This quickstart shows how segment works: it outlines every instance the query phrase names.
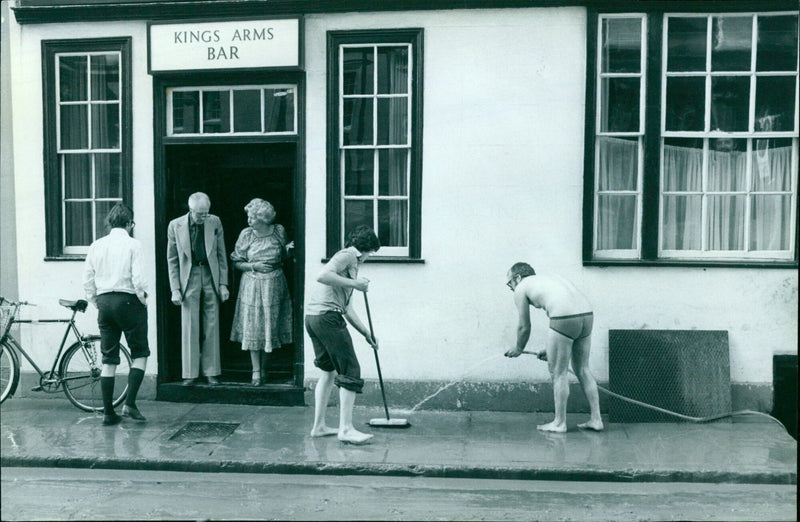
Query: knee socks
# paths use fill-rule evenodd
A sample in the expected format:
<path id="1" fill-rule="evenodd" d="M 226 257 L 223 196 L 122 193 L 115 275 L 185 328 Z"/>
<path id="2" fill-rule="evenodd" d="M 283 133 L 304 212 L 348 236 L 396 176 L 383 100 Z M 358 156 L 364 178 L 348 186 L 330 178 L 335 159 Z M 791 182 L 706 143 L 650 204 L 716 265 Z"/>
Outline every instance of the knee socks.
<path id="1" fill-rule="evenodd" d="M 128 381 L 128 390 L 125 403 L 127 406 L 135 408 L 135 401 L 144 376 L 145 371 L 138 368 L 131 368 L 129 372 Z"/>
<path id="2" fill-rule="evenodd" d="M 104 414 L 111 415 L 115 413 L 113 403 L 113 394 L 115 383 L 115 379 L 114 375 L 109 377 L 100 377 L 100 382 L 103 401 Z"/>

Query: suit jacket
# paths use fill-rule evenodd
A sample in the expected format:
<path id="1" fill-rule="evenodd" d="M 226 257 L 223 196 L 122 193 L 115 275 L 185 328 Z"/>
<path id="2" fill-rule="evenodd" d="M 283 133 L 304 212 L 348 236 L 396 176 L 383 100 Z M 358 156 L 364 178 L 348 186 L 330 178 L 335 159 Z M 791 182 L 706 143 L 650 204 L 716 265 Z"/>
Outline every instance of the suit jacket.
<path id="1" fill-rule="evenodd" d="M 189 214 L 171 220 L 168 226 L 168 234 L 167 256 L 170 287 L 171 291 L 180 291 L 182 298 L 185 293 L 192 266 L 192 256 L 189 223 Z M 222 226 L 221 221 L 217 216 L 209 214 L 204 222 L 205 242 L 205 247 L 214 288 L 219 298 L 219 285 L 228 285 L 228 267 Z"/>

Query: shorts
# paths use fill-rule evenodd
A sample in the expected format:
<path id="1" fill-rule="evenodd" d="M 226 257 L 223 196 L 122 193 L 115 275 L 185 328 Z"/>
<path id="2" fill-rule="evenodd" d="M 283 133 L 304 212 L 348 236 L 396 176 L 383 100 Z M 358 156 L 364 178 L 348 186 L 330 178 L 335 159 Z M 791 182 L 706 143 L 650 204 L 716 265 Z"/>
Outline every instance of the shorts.
<path id="1" fill-rule="evenodd" d="M 360 376 L 360 367 L 353 346 L 352 340 L 343 317 L 339 312 L 328 311 L 318 315 L 305 315 L 305 322 L 306 329 L 312 341 L 315 354 L 314 365 L 326 372 L 337 371 L 334 383 L 338 386 L 357 393 L 361 393 L 364 383 Z"/>
<path id="2" fill-rule="evenodd" d="M 122 292 L 111 292 L 98 295 L 96 299 L 98 310 L 98 323 L 101 339 L 102 363 L 116 365 L 120 363 L 119 342 L 123 331 L 133 359 L 150 356 L 150 352 L 148 344 L 147 333 L 148 328 L 146 307 L 141 303 L 136 295 Z"/>
<path id="3" fill-rule="evenodd" d="M 593 312 L 556 317 L 550 318 L 549 328 L 573 340 L 575 340 L 589 336 L 591 334 L 593 325 Z"/>

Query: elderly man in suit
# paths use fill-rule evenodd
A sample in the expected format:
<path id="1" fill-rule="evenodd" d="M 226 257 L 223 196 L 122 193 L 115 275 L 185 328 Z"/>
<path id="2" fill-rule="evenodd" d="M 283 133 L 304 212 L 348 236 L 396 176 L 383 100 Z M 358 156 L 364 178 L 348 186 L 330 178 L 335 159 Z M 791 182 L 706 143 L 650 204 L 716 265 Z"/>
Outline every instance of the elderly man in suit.
<path id="1" fill-rule="evenodd" d="M 209 197 L 200 191 L 189 196 L 189 213 L 171 221 L 168 226 L 168 239 L 167 254 L 169 278 L 173 304 L 182 306 L 182 376 L 184 385 L 193 384 L 198 377 L 201 365 L 203 373 L 211 385 L 219 384 L 217 377 L 221 374 L 219 339 L 219 304 L 229 299 L 227 258 L 221 221 L 217 216 L 209 214 L 211 203 Z"/>

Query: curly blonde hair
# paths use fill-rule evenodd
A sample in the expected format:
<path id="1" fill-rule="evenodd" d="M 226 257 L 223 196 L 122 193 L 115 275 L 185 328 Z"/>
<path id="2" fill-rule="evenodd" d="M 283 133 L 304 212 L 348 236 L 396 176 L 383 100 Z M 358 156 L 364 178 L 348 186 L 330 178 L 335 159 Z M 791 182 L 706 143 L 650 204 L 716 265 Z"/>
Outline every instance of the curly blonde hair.
<path id="1" fill-rule="evenodd" d="M 253 215 L 256 219 L 265 223 L 266 224 L 271 224 L 274 220 L 276 216 L 276 212 L 272 204 L 265 200 L 260 198 L 253 198 L 244 208 L 248 215 Z"/>

